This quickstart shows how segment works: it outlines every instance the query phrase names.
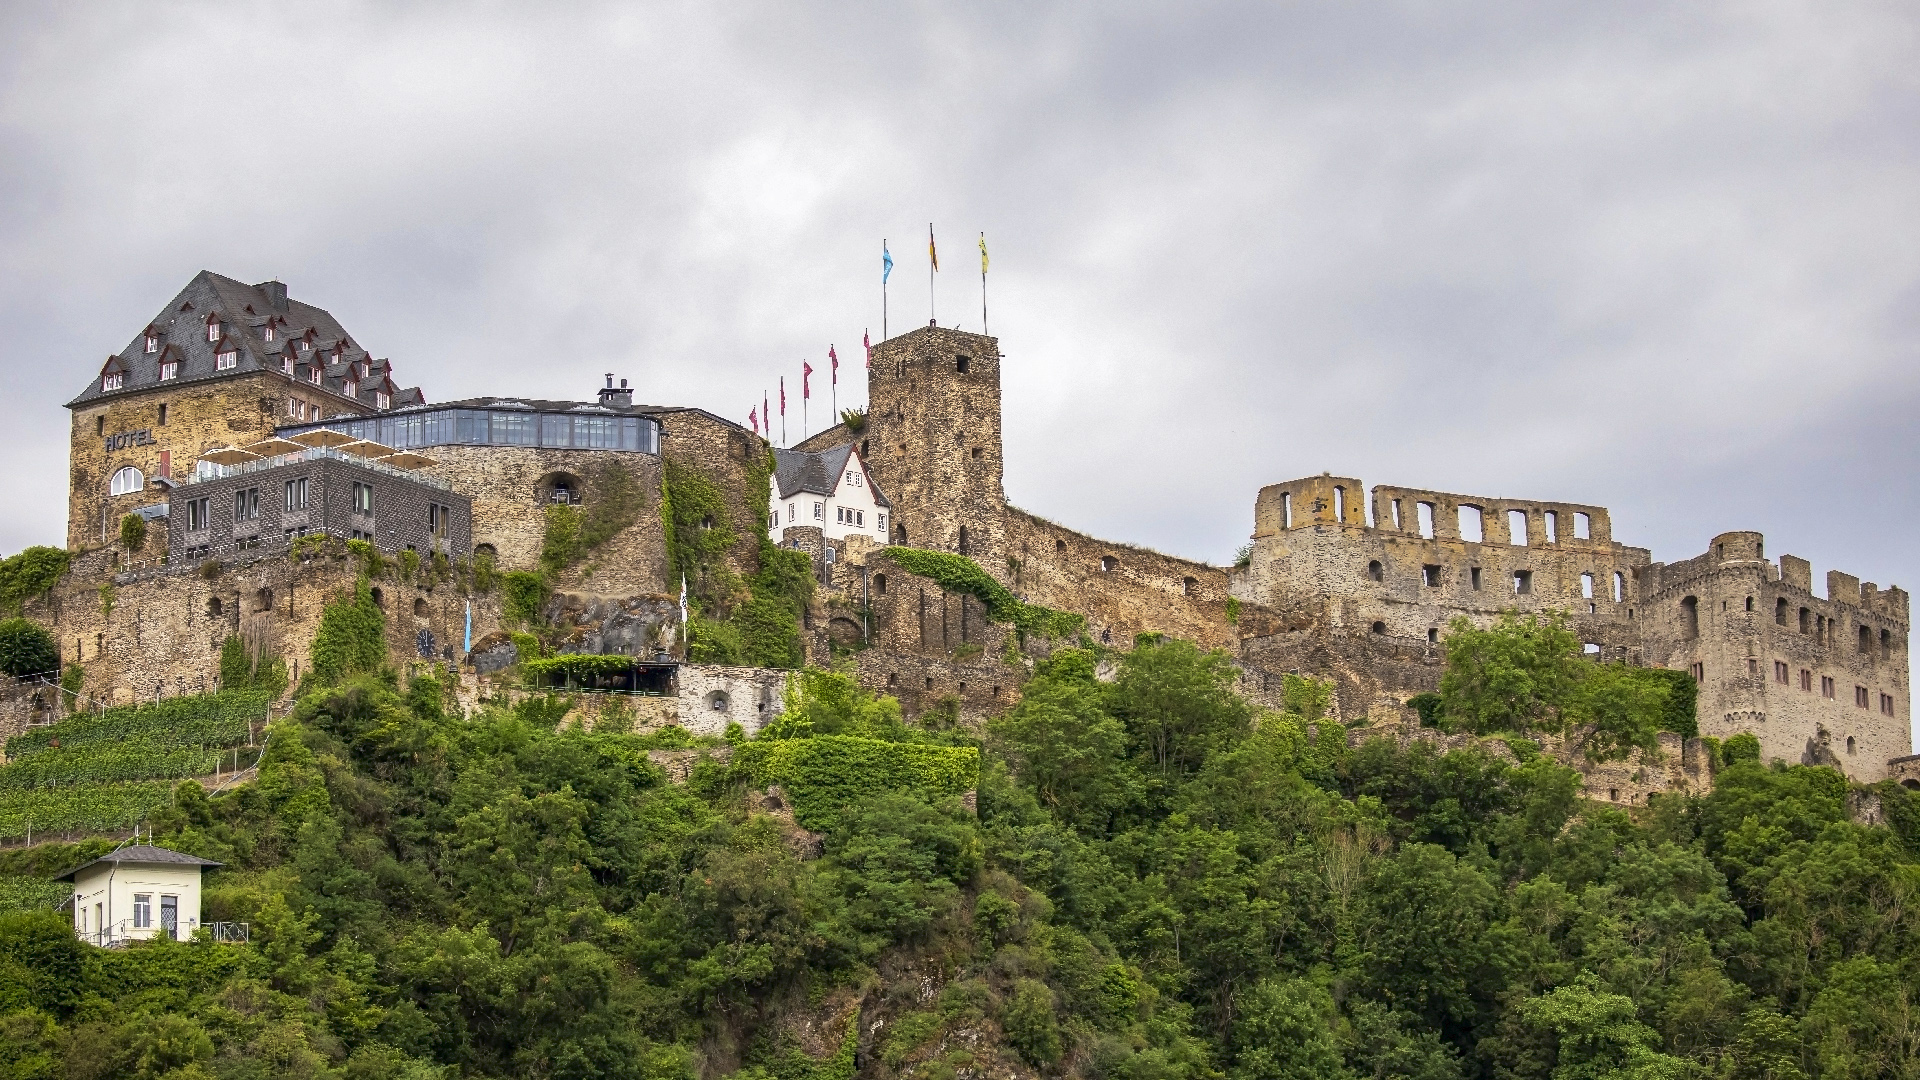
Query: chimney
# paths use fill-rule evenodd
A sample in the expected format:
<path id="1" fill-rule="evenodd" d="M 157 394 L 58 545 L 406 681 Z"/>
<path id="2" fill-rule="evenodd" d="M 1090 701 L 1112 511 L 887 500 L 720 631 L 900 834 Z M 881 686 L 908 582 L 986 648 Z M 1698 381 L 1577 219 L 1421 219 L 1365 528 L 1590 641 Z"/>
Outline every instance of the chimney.
<path id="1" fill-rule="evenodd" d="M 271 280 L 254 286 L 266 295 L 273 310 L 284 313 L 288 310 L 287 287 L 282 283 L 276 280 Z"/>
<path id="2" fill-rule="evenodd" d="M 605 387 L 599 390 L 599 403 L 602 407 L 623 409 L 632 406 L 632 393 L 625 378 L 620 380 L 617 390 L 614 385 L 615 376 L 609 372 L 605 377 L 606 381 Z"/>

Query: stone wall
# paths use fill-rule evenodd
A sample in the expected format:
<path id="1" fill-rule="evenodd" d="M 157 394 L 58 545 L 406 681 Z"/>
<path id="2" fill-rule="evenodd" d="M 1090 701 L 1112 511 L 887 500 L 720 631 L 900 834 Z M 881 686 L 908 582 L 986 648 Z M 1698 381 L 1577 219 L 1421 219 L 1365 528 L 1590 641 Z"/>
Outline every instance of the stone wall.
<path id="1" fill-rule="evenodd" d="M 1723 738 L 1747 730 L 1761 741 L 1763 760 L 1835 764 L 1856 780 L 1869 783 L 1886 777 L 1888 761 L 1911 752 L 1907 593 L 1897 589 L 1882 590 L 1839 572 L 1829 573 L 1826 598 L 1812 594 L 1808 563 L 1788 554 L 1776 564 L 1767 561 L 1762 534 L 1736 531 L 1715 537 L 1705 554 L 1675 565 L 1653 564 L 1643 573 L 1640 628 L 1650 664 L 1695 671 L 1701 679 L 1700 733 Z M 1823 692 L 1824 680 L 1831 680 L 1832 697 Z M 1865 705 L 1858 704 L 1859 689 L 1865 689 Z M 1890 698 L 1892 714 L 1881 711 Z"/>
<path id="2" fill-rule="evenodd" d="M 739 723 L 746 735 L 752 736 L 783 712 L 788 672 L 770 669 L 687 664 L 679 668 L 679 724 L 695 736 L 722 736 L 730 723 Z"/>
<path id="3" fill-rule="evenodd" d="M 294 535 L 323 532 L 338 537 L 362 534 L 387 553 L 414 550 L 423 560 L 435 552 L 461 559 L 470 551 L 471 513 L 468 496 L 405 476 L 367 466 L 347 455 L 331 456 L 293 456 L 272 467 L 177 486 L 168 493 L 170 531 L 159 538 L 173 558 L 231 557 L 231 553 L 263 541 L 283 541 Z M 356 484 L 372 488 L 371 512 L 362 513 L 352 499 Z M 206 516 L 199 530 L 190 530 L 189 502 L 204 501 Z M 252 492 L 252 518 L 238 519 L 236 493 Z M 289 485 L 304 481 L 305 506 Z M 436 534 L 430 507 L 446 517 Z"/>
<path id="4" fill-rule="evenodd" d="M 1228 576 L 1224 569 L 1134 546 L 1095 539 L 1016 508 L 1007 508 L 1008 575 L 1013 589 L 1025 601 L 1087 616 L 1089 635 L 1098 642 L 1129 648 L 1138 633 L 1160 633 L 1189 640 L 1209 648 L 1233 648 L 1239 636 L 1235 625 L 1227 620 Z"/>

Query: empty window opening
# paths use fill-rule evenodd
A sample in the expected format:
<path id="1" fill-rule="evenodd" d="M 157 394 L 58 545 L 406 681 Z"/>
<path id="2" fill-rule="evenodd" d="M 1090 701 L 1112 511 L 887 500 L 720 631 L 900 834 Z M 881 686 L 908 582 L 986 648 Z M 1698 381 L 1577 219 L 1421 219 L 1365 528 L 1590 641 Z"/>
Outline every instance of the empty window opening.
<path id="1" fill-rule="evenodd" d="M 1851 755 L 1855 753 L 1856 749 L 1856 741 L 1854 736 L 1848 736 L 1846 740 L 1846 752 Z"/>
<path id="2" fill-rule="evenodd" d="M 1057 538 L 1055 548 L 1056 553 L 1064 553 L 1067 546 L 1063 540 L 1058 540 Z"/>
<path id="3" fill-rule="evenodd" d="M 896 524 L 895 529 L 895 543 L 902 545 L 908 544 L 908 532 L 903 525 Z"/>
<path id="4" fill-rule="evenodd" d="M 883 596 L 887 594 L 887 577 L 883 574 L 875 574 L 872 580 L 875 594 Z"/>
<path id="5" fill-rule="evenodd" d="M 157 417 L 157 426 L 166 426 L 168 422 L 168 417 L 169 407 L 165 402 L 158 406 Z"/>
<path id="6" fill-rule="evenodd" d="M 1510 538 L 1510 543 L 1514 546 L 1527 546 L 1529 542 L 1528 531 L 1528 516 L 1526 511 L 1520 510 L 1509 510 L 1508 519 Z"/>
<path id="7" fill-rule="evenodd" d="M 1441 566 L 1429 564 L 1423 566 L 1423 581 L 1426 586 L 1436 588 L 1441 585 Z"/>
<path id="8" fill-rule="evenodd" d="M 1784 685 L 1789 684 L 1791 676 L 1789 664 L 1782 661 L 1774 661 L 1774 682 Z"/>
<path id="9" fill-rule="evenodd" d="M 1798 629 L 1801 634 L 1806 635 L 1811 633 L 1811 614 L 1809 609 L 1805 607 L 1800 607 L 1798 614 Z"/>
<path id="10" fill-rule="evenodd" d="M 1458 508 L 1457 514 L 1460 537 L 1467 542 L 1480 543 L 1484 541 L 1484 526 L 1482 510 L 1478 506 L 1463 505 Z"/>
<path id="11" fill-rule="evenodd" d="M 1282 527 L 1289 529 L 1293 527 L 1293 523 L 1290 493 L 1281 493 Z"/>
<path id="12" fill-rule="evenodd" d="M 428 606 L 426 601 L 422 598 L 416 598 L 413 604 L 413 613 L 414 617 L 423 619 L 428 617 Z"/>
<path id="13" fill-rule="evenodd" d="M 957 549 L 959 554 L 969 554 L 968 532 L 964 525 L 959 527 Z"/>
<path id="14" fill-rule="evenodd" d="M 956 372 L 964 374 L 969 372 L 970 366 L 970 357 L 963 355 L 956 355 L 955 368 Z"/>
<path id="15" fill-rule="evenodd" d="M 1777 598 L 1774 617 L 1776 624 L 1784 626 L 1788 624 L 1788 612 L 1789 606 L 1786 598 Z"/>
<path id="16" fill-rule="evenodd" d="M 1618 789 L 1609 789 L 1609 797 L 1610 801 L 1618 802 Z"/>
<path id="17" fill-rule="evenodd" d="M 728 695 L 723 691 L 714 691 L 709 695 L 708 702 L 711 710 L 717 712 L 728 712 L 730 702 Z"/>
<path id="18" fill-rule="evenodd" d="M 1864 709 L 1869 707 L 1869 692 L 1867 688 L 1863 686 L 1856 686 L 1855 697 L 1855 705 L 1860 708 Z"/>
<path id="19" fill-rule="evenodd" d="M 1747 660 L 1748 674 L 1758 676 L 1758 660 L 1749 656 Z"/>
<path id="20" fill-rule="evenodd" d="M 1892 695 L 1882 693 L 1879 697 L 1880 708 L 1879 711 L 1883 714 L 1890 717 L 1895 715 L 1895 701 Z"/>
<path id="21" fill-rule="evenodd" d="M 1613 588 L 1613 599 L 1616 603 L 1625 601 L 1626 581 L 1624 573 L 1616 571 L 1612 574 Z"/>
<path id="22" fill-rule="evenodd" d="M 1341 486 L 1334 486 L 1334 510 L 1336 522 L 1344 523 L 1346 519 L 1345 508 L 1345 489 Z"/>
<path id="23" fill-rule="evenodd" d="M 887 681 L 887 685 L 890 689 L 898 686 L 898 673 L 888 673 Z"/>
<path id="24" fill-rule="evenodd" d="M 1397 531 L 1403 530 L 1401 507 L 1401 500 L 1396 499 L 1391 501 L 1390 506 L 1390 513 L 1393 528 Z"/>
<path id="25" fill-rule="evenodd" d="M 206 613 L 208 617 L 215 618 L 223 617 L 223 605 L 222 600 L 218 597 L 212 597 L 208 599 L 206 606 Z"/>
<path id="26" fill-rule="evenodd" d="M 1862 625 L 1858 627 L 1858 652 L 1862 654 L 1871 654 L 1873 647 L 1873 640 L 1872 633 L 1869 627 Z"/>
<path id="27" fill-rule="evenodd" d="M 1116 571 L 1118 566 L 1117 560 L 1111 556 L 1103 556 L 1100 561 L 1100 567 L 1101 571 L 1110 573 Z"/>
<path id="28" fill-rule="evenodd" d="M 1198 588 L 1198 582 L 1194 577 L 1188 576 L 1183 578 L 1182 584 L 1183 588 L 1183 595 L 1191 597 L 1197 594 Z"/>
<path id="29" fill-rule="evenodd" d="M 976 447 L 971 450 L 971 457 L 975 460 L 981 460 L 983 456 L 982 448 Z"/>
<path id="30" fill-rule="evenodd" d="M 1386 626 L 1384 622 L 1380 621 L 1376 621 L 1371 624 L 1371 632 L 1376 635 L 1384 635 L 1386 632 Z"/>
<path id="31" fill-rule="evenodd" d="M 1699 635 L 1698 598 L 1689 595 L 1681 600 L 1682 633 L 1685 638 L 1694 638 Z"/>
<path id="32" fill-rule="evenodd" d="M 1531 591 L 1531 582 L 1532 574 L 1530 570 L 1518 570 L 1514 572 L 1513 582 L 1515 595 L 1529 595 Z"/>
<path id="33" fill-rule="evenodd" d="M 1580 574 L 1581 590 L 1582 598 L 1591 599 L 1595 596 L 1594 584 L 1595 585 L 1594 575 L 1589 572 Z"/>
<path id="34" fill-rule="evenodd" d="M 1543 521 L 1545 537 L 1548 543 L 1555 543 L 1559 541 L 1558 513 L 1550 510 L 1543 513 Z"/>
<path id="35" fill-rule="evenodd" d="M 1439 640 L 1439 632 L 1437 627 L 1430 627 L 1427 632 L 1427 639 L 1430 644 L 1437 644 Z"/>
<path id="36" fill-rule="evenodd" d="M 1689 673 L 1696 683 L 1704 683 L 1704 664 L 1700 662 L 1696 662 L 1689 666 Z"/>
<path id="37" fill-rule="evenodd" d="M 1419 534 L 1422 538 L 1431 539 L 1435 537 L 1434 524 L 1434 504 L 1427 502 L 1419 502 L 1416 508 Z"/>
<path id="38" fill-rule="evenodd" d="M 271 612 L 274 606 L 273 593 L 269 588 L 258 589 L 255 595 L 255 612 Z"/>
<path id="39" fill-rule="evenodd" d="M 370 590 L 371 597 L 376 606 L 384 607 L 384 598 L 382 589 L 375 587 Z"/>
<path id="40" fill-rule="evenodd" d="M 1891 634 L 1889 630 L 1883 629 L 1879 632 L 1880 654 L 1882 660 L 1891 659 L 1892 643 Z"/>
<path id="41" fill-rule="evenodd" d="M 1746 599 L 1745 610 L 1752 613 L 1755 609 L 1755 598 L 1749 595 Z"/>
<path id="42" fill-rule="evenodd" d="M 1837 690 L 1835 678 L 1823 676 L 1821 679 L 1821 692 L 1823 697 L 1827 699 L 1833 699 L 1837 697 L 1836 688 Z"/>
<path id="43" fill-rule="evenodd" d="M 1367 575 L 1369 579 L 1376 582 L 1380 582 L 1384 580 L 1383 566 L 1379 560 L 1369 561 L 1367 568 Z"/>
<path id="44" fill-rule="evenodd" d="M 1479 591 L 1482 587 L 1481 582 L 1481 568 L 1477 567 L 1470 567 L 1469 573 L 1470 579 L 1470 588 L 1475 591 Z"/>
<path id="45" fill-rule="evenodd" d="M 1799 683 L 1801 691 L 1811 692 L 1813 687 L 1812 680 L 1812 672 L 1808 669 L 1801 669 L 1799 676 Z"/>

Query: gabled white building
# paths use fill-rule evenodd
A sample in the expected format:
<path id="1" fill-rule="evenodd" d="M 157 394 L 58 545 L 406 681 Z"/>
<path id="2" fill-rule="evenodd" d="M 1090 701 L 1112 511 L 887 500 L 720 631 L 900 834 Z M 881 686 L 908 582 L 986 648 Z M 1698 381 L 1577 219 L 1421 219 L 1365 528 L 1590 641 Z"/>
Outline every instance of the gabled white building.
<path id="1" fill-rule="evenodd" d="M 163 934 L 184 941 L 200 926 L 202 870 L 222 864 L 147 844 L 124 847 L 60 875 L 54 880 L 71 881 L 75 887 L 72 901 L 75 934 L 82 940 L 102 946 L 155 938 Z"/>
<path id="2" fill-rule="evenodd" d="M 887 542 L 891 506 L 861 461 L 855 445 L 849 444 L 814 453 L 775 449 L 776 469 L 771 495 L 770 536 L 777 545 L 784 542 L 789 527 L 818 527 L 829 541 L 862 534 L 883 545 Z"/>

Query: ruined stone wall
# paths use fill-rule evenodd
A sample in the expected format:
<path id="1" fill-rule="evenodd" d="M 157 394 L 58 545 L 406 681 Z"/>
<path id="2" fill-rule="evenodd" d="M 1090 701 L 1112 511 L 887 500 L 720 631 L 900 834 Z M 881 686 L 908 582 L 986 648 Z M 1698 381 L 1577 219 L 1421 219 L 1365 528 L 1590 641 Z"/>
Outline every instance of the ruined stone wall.
<path id="1" fill-rule="evenodd" d="M 661 456 L 698 469 L 722 488 L 737 537 L 728 559 L 736 571 L 748 575 L 757 567 L 758 552 L 770 496 L 764 480 L 771 473 L 770 453 L 766 442 L 744 428 L 697 409 L 680 409 L 653 414 L 661 426 Z M 678 582 L 672 582 L 672 590 L 677 592 Z"/>
<path id="2" fill-rule="evenodd" d="M 1000 361 L 997 339 L 929 326 L 875 345 L 869 375 L 870 408 L 860 456 L 892 507 L 892 541 L 910 546 L 969 554 L 994 578 L 1012 584 L 1007 562 L 1007 512 L 1003 486 Z"/>
<path id="3" fill-rule="evenodd" d="M 1227 618 L 1227 570 L 1138 547 L 1098 540 L 1015 508 L 1007 509 L 1007 575 L 1014 592 L 1027 602 L 1085 615 L 1092 639 L 1118 647 L 1129 647 L 1140 633 L 1159 633 L 1189 640 L 1208 648 L 1233 648 L 1239 636 Z"/>
<path id="4" fill-rule="evenodd" d="M 1612 542 L 1606 509 L 1582 504 L 1515 501 L 1382 486 L 1373 489 L 1374 524 L 1367 525 L 1358 479 L 1321 476 L 1263 488 L 1256 503 L 1256 528 L 1250 564 L 1234 581 L 1235 595 L 1282 610 L 1319 608 L 1312 618 L 1333 633 L 1370 634 L 1418 644 L 1439 642 L 1452 618 L 1463 616 L 1482 626 L 1509 608 L 1525 612 L 1566 611 L 1574 631 L 1608 661 L 1639 658 L 1635 613 L 1635 571 L 1649 562 L 1649 552 Z M 1461 507 L 1480 508 L 1484 527 L 1481 540 L 1462 539 L 1457 519 Z M 1525 545 L 1508 525 L 1510 511 L 1525 515 Z M 1429 536 L 1422 536 L 1422 506 L 1431 507 Z M 1585 535 L 1578 535 L 1574 522 L 1585 521 Z"/>
<path id="5" fill-rule="evenodd" d="M 961 721 L 972 723 L 1005 709 L 1017 699 L 1017 688 L 1027 675 L 1026 663 L 1008 663 L 1008 644 L 1013 628 L 991 622 L 982 603 L 970 595 L 944 592 L 935 582 L 910 574 L 880 551 L 869 556 L 871 647 L 855 654 L 856 671 L 864 687 L 898 697 L 906 714 L 913 717 L 950 703 L 957 704 Z"/>
<path id="6" fill-rule="evenodd" d="M 581 499 L 585 511 L 601 496 L 595 481 L 607 467 L 625 468 L 641 498 L 639 520 L 594 550 L 583 563 L 561 574 L 557 582 L 562 588 L 588 588 L 605 593 L 666 591 L 666 557 L 659 512 L 660 460 L 653 455 L 637 452 L 494 446 L 442 446 L 428 452 L 440 463 L 421 472 L 444 480 L 472 500 L 474 550 L 490 547 L 497 568 L 504 572 L 536 569 L 544 539 L 547 508 L 552 505 L 556 485 L 564 485 Z"/>
<path id="7" fill-rule="evenodd" d="M 1756 532 L 1731 532 L 1715 537 L 1704 555 L 1673 565 L 1653 564 L 1644 571 L 1641 627 L 1650 664 L 1695 671 L 1700 678 L 1700 733 L 1723 738 L 1747 730 L 1761 740 L 1763 760 L 1835 764 L 1858 781 L 1873 782 L 1887 776 L 1887 762 L 1911 752 L 1907 593 L 1898 589 L 1881 590 L 1844 573 L 1829 572 L 1826 598 L 1813 595 L 1808 562 L 1786 554 L 1777 566 L 1766 559 L 1763 535 Z M 1823 680 L 1831 680 L 1832 697 L 1826 696 Z"/>
<path id="8" fill-rule="evenodd" d="M 746 735 L 752 736 L 783 713 L 788 672 L 770 669 L 711 665 L 683 664 L 678 671 L 678 723 L 695 736 L 723 736 L 729 723 L 738 723 Z"/>

